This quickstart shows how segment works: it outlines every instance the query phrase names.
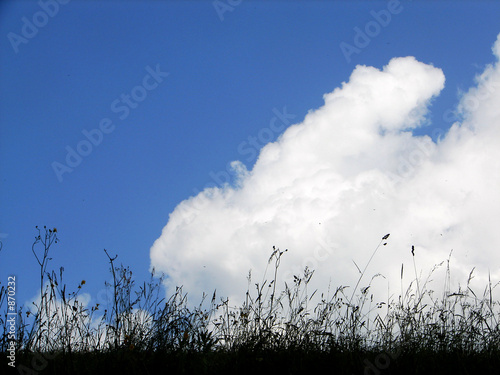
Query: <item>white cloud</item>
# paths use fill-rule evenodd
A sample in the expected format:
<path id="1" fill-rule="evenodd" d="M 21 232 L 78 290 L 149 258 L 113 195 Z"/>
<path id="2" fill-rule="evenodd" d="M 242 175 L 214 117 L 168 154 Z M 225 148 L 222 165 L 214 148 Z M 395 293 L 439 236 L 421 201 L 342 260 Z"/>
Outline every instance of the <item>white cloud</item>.
<path id="1" fill-rule="evenodd" d="M 34 324 L 34 320 L 33 316 L 37 316 L 40 326 L 37 327 L 32 348 L 40 348 L 54 350 L 71 344 L 74 349 L 80 349 L 79 343 L 92 341 L 82 336 L 85 332 L 84 328 L 92 324 L 91 318 L 87 311 L 91 297 L 88 293 L 74 294 L 65 294 L 65 300 L 62 300 L 61 295 L 57 295 L 58 291 L 56 286 L 51 287 L 51 282 L 47 280 L 44 284 L 44 293 L 43 300 L 39 289 L 36 295 L 25 303 L 26 311 L 29 311 L 32 318 L 30 324 Z"/>
<path id="2" fill-rule="evenodd" d="M 118 343 L 122 345 L 128 341 L 134 344 L 147 342 L 153 328 L 153 316 L 146 310 L 134 308 L 130 311 L 120 313 L 120 329 L 117 334 L 114 329 L 110 329 L 110 324 L 115 324 L 115 320 L 111 321 L 102 314 L 98 314 L 96 307 L 90 306 L 91 296 L 87 293 L 75 294 L 65 294 L 66 298 L 62 299 L 61 292 L 56 286 L 51 288 L 48 280 L 44 285 L 44 299 L 41 298 L 40 291 L 33 297 L 25 303 L 26 310 L 30 312 L 32 317 L 38 314 L 38 320 L 42 323 L 42 327 L 37 328 L 37 341 L 32 344 L 36 348 L 45 348 L 58 349 L 70 345 L 75 350 L 106 349 L 109 344 L 113 344 L 116 338 Z M 34 324 L 33 318 L 29 324 Z M 127 339 L 128 334 L 132 336 Z"/>
<path id="3" fill-rule="evenodd" d="M 493 280 L 500 279 L 500 232 L 497 227 L 500 220 L 500 110 L 500 69 L 497 63 L 488 67 L 477 79 L 477 85 L 462 97 L 460 105 L 464 120 L 454 124 L 446 135 L 436 143 L 426 136 L 414 136 L 410 130 L 427 123 L 425 116 L 431 99 L 443 89 L 445 80 L 442 70 L 409 57 L 392 59 L 382 70 L 358 65 L 347 82 L 324 97 L 325 105 L 307 114 L 302 122 L 292 125 L 274 142 L 263 147 L 253 169 L 248 171 L 238 163 L 233 165 L 239 176 L 237 187 L 227 186 L 208 189 L 180 203 L 171 215 L 160 237 L 151 248 L 151 265 L 168 275 L 167 288 L 183 285 L 195 304 L 203 291 L 210 295 L 216 288 L 219 296 L 229 296 L 234 303 L 240 303 L 246 290 L 248 270 L 252 268 L 256 283 L 260 281 L 273 246 L 289 250 L 282 259 L 280 270 L 281 282 L 301 272 L 306 265 L 316 270 L 312 282 L 313 287 L 325 292 L 330 281 L 332 286 L 355 285 L 358 275 L 353 259 L 362 269 L 383 235 L 391 233 L 387 246 L 381 247 L 367 271 L 367 277 L 359 286 L 365 285 L 373 274 L 382 273 L 387 280 L 377 279 L 373 289 L 382 293 L 377 300 L 387 297 L 387 281 L 392 293 L 399 293 L 401 263 L 405 264 L 405 285 L 415 278 L 408 274 L 413 268 L 410 248 L 415 245 L 417 267 L 426 275 L 435 264 L 447 259 L 452 248 L 452 279 L 463 284 L 474 266 L 477 284 L 484 288 L 490 268 Z M 492 51 L 498 59 L 500 52 L 500 35 Z M 433 288 L 439 291 L 441 282 Z"/>

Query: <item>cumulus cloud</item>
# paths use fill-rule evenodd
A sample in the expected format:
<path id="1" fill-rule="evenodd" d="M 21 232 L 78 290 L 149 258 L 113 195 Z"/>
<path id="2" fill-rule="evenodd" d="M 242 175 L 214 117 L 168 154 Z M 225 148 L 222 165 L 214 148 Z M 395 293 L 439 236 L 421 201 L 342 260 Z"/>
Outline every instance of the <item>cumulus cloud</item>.
<path id="1" fill-rule="evenodd" d="M 116 341 L 119 345 L 123 345 L 128 342 L 132 344 L 143 343 L 149 341 L 153 326 L 153 315 L 146 310 L 134 308 L 129 311 L 125 311 L 119 314 L 120 326 L 118 332 L 110 327 L 117 323 L 102 314 L 98 314 L 98 306 L 90 306 L 91 296 L 87 293 L 76 294 L 72 293 L 66 294 L 48 281 L 44 285 L 43 301 L 40 291 L 33 297 L 25 303 L 26 310 L 30 312 L 30 316 L 37 316 L 39 325 L 36 329 L 37 334 L 32 345 L 37 348 L 54 350 L 64 348 L 70 345 L 74 349 L 84 350 L 95 349 L 106 349 Z M 35 320 L 30 323 L 35 325 Z M 110 318 L 115 319 L 114 315 Z"/>
<path id="2" fill-rule="evenodd" d="M 170 215 L 167 224 L 150 250 L 151 266 L 167 274 L 168 293 L 181 284 L 193 299 L 217 289 L 218 295 L 227 296 L 236 303 L 241 302 L 247 287 L 247 274 L 251 268 L 256 282 L 260 282 L 273 246 L 288 250 L 281 260 L 279 282 L 289 281 L 307 266 L 315 270 L 311 286 L 325 292 L 328 286 L 355 285 L 360 274 L 353 262 L 363 268 L 383 235 L 391 233 L 387 245 L 380 248 L 367 271 L 368 277 L 359 286 L 366 285 L 373 274 L 380 273 L 385 276 L 374 281 L 373 290 L 381 292 L 380 298 L 399 293 L 401 264 L 405 264 L 405 286 L 414 279 L 411 248 L 414 244 L 417 270 L 427 274 L 434 265 L 447 259 L 452 248 L 451 266 L 453 282 L 464 284 L 471 269 L 476 266 L 476 282 L 484 287 L 490 269 L 492 280 L 500 280 L 500 232 L 497 227 L 500 220 L 500 106 L 500 69 L 497 60 L 477 78 L 477 85 L 463 95 L 457 107 L 461 118 L 434 141 L 428 136 L 413 136 L 412 129 L 429 125 L 426 115 L 433 99 L 444 88 L 445 78 L 441 69 L 418 61 L 413 57 L 393 58 L 382 70 L 367 66 L 357 66 L 346 83 L 324 96 L 324 106 L 308 113 L 302 122 L 291 125 L 276 141 L 263 147 L 253 168 L 248 171 L 241 162 L 233 162 L 238 183 L 206 189 L 195 196 L 181 202 Z M 493 48 L 496 59 L 500 56 L 500 35 Z M 442 285 L 437 276 L 434 289 L 438 290 Z"/>

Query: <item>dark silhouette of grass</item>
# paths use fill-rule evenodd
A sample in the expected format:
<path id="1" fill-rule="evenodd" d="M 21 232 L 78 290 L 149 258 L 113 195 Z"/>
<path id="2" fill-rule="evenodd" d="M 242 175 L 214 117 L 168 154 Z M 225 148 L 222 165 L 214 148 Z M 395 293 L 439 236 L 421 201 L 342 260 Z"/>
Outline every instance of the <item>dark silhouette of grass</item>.
<path id="1" fill-rule="evenodd" d="M 163 276 L 157 277 L 153 270 L 150 280 L 136 287 L 130 268 L 115 264 L 116 260 L 106 250 L 113 282 L 105 285 L 113 291 L 109 306 L 85 306 L 78 295 L 86 283 L 83 279 L 74 292 L 68 292 L 63 281 L 63 269 L 47 271 L 50 247 L 57 242 L 57 230 L 44 228 L 44 234 L 39 228 L 32 249 L 40 268 L 40 296 L 29 311 L 18 310 L 16 338 L 16 362 L 18 373 L 67 374 L 88 374 L 111 373 L 130 374 L 185 373 L 208 374 L 271 372 L 293 374 L 326 371 L 330 374 L 442 374 L 498 374 L 500 370 L 500 350 L 499 301 L 493 301 L 491 280 L 479 298 L 470 286 L 472 271 L 465 288 L 457 291 L 445 290 L 441 297 L 437 297 L 417 278 L 415 265 L 415 281 L 396 299 L 373 304 L 374 296 L 369 294 L 370 282 L 355 295 L 368 266 L 380 246 L 385 245 L 389 235 L 383 237 L 364 268 L 352 293 L 346 294 L 347 286 L 337 287 L 331 296 L 320 295 L 318 304 L 310 306 L 317 291 L 308 294 L 307 286 L 314 272 L 306 268 L 303 274 L 294 276 L 293 285 L 285 284 L 282 289 L 277 285 L 280 262 L 284 252 L 274 247 L 267 264 L 273 266 L 272 279 L 252 285 L 250 273 L 244 303 L 234 308 L 227 299 L 218 301 L 215 292 L 209 300 L 206 295 L 197 308 L 189 308 L 186 295 L 180 287 L 167 299 L 161 297 Z M 0 338 L 1 367 L 8 368 L 7 312 L 0 319 L 5 332 Z M 0 287 L 0 310 L 4 307 L 7 292 L 5 286 Z M 448 259 L 447 280 L 451 276 Z"/>

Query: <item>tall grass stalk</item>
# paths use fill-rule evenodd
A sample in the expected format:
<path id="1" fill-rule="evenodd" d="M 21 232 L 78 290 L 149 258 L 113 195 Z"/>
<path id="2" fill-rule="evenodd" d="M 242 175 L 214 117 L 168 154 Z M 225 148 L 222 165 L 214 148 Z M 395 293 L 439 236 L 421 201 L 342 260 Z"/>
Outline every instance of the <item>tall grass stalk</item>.
<path id="1" fill-rule="evenodd" d="M 188 307 L 187 294 L 178 286 L 170 297 L 164 299 L 163 275 L 157 276 L 153 269 L 149 281 L 136 286 L 132 272 L 128 267 L 116 265 L 117 256 L 112 256 L 105 250 L 113 282 L 104 285 L 112 291 L 112 297 L 104 307 L 98 303 L 90 305 L 80 293 L 85 288 L 85 280 L 81 281 L 73 292 L 69 292 L 63 281 L 64 268 L 60 268 L 58 272 L 48 269 L 50 248 L 57 242 L 57 230 L 44 228 L 46 233 L 39 231 L 31 248 L 40 268 L 40 294 L 29 310 L 19 309 L 17 335 L 20 352 L 59 352 L 73 356 L 92 353 L 127 353 L 128 357 L 146 362 L 147 353 L 170 353 L 178 359 L 194 353 L 205 355 L 245 353 L 258 359 L 261 353 L 344 353 L 352 362 L 371 352 L 423 353 L 453 353 L 465 356 L 477 355 L 487 359 L 500 355 L 499 302 L 493 299 L 493 291 L 499 284 L 492 285 L 491 277 L 482 294 L 476 293 L 470 285 L 474 269 L 470 274 L 465 287 L 451 290 L 449 261 L 446 269 L 444 294 L 437 298 L 428 287 L 429 279 L 439 266 L 433 268 L 424 282 L 420 282 L 414 261 L 415 280 L 404 290 L 403 283 L 403 265 L 401 269 L 401 294 L 397 297 L 379 301 L 370 291 L 371 282 L 356 295 L 356 291 L 378 249 L 385 244 L 389 234 L 383 237 L 363 269 L 352 292 L 346 295 L 347 286 L 339 286 L 325 294 L 321 293 L 317 304 L 311 307 L 311 300 L 319 291 L 308 292 L 308 286 L 315 272 L 306 267 L 301 275 L 295 275 L 291 284 L 277 285 L 281 258 L 286 252 L 274 247 L 266 266 L 273 266 L 271 280 L 266 280 L 266 272 L 261 282 L 252 284 L 252 274 L 248 273 L 248 286 L 242 306 L 232 306 L 227 298 L 218 298 L 214 291 L 210 300 L 204 296 L 196 308 Z M 6 292 L 4 286 L 0 286 L 0 309 L 3 309 Z M 5 334 L 0 339 L 0 353 L 7 350 L 7 338 Z M 6 328 L 7 314 L 0 317 L 0 324 Z"/>

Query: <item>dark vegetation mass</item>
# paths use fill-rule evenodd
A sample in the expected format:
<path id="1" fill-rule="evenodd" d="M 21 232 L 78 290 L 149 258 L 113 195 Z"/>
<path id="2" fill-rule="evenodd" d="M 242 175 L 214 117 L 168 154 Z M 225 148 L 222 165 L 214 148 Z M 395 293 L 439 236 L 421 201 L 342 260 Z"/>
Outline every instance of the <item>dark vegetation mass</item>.
<path id="1" fill-rule="evenodd" d="M 277 286 L 280 259 L 285 253 L 274 247 L 268 263 L 272 270 L 270 280 L 253 284 L 249 273 L 247 291 L 242 305 L 237 307 L 211 293 L 196 308 L 188 307 L 187 296 L 180 287 L 168 298 L 163 298 L 163 276 L 157 277 L 153 271 L 149 281 L 136 286 L 130 268 L 116 265 L 116 259 L 106 251 L 113 281 L 105 285 L 111 294 L 107 306 L 85 304 L 81 292 L 85 284 L 85 279 L 72 291 L 67 290 L 63 280 L 63 267 L 56 271 L 48 268 L 50 247 L 57 243 L 57 230 L 44 228 L 36 236 L 32 248 L 34 256 L 40 267 L 40 295 L 29 309 L 17 308 L 16 343 L 16 369 L 8 367 L 9 331 L 7 309 L 7 287 L 0 283 L 0 324 L 5 328 L 0 340 L 1 367 L 22 374 L 74 374 L 242 374 L 260 371 L 288 374 L 305 374 L 315 370 L 328 374 L 500 374 L 500 349 L 499 302 L 493 299 L 491 281 L 480 294 L 470 287 L 471 273 L 465 287 L 451 291 L 449 285 L 439 297 L 427 287 L 427 280 L 420 280 L 415 273 L 415 280 L 396 298 L 378 302 L 370 292 L 370 284 L 362 286 L 363 271 L 353 289 L 341 285 L 325 295 L 307 288 L 314 272 L 306 268 L 302 275 L 295 275 L 293 285 Z M 387 239 L 386 234 L 371 257 Z M 446 277 L 449 282 L 450 273 L 448 265 Z"/>

